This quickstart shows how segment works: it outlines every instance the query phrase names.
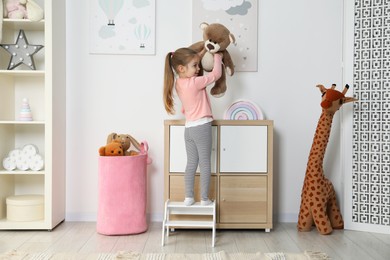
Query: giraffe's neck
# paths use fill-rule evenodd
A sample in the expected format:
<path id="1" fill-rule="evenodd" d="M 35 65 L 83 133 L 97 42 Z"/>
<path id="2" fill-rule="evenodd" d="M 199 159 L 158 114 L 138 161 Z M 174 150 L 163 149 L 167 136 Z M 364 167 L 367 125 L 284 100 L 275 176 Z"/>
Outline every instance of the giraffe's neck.
<path id="1" fill-rule="evenodd" d="M 328 113 L 323 110 L 318 123 L 313 141 L 309 157 L 309 162 L 311 166 L 315 169 L 321 169 L 320 173 L 322 174 L 323 161 L 330 134 L 332 123 L 333 118 L 334 114 Z"/>

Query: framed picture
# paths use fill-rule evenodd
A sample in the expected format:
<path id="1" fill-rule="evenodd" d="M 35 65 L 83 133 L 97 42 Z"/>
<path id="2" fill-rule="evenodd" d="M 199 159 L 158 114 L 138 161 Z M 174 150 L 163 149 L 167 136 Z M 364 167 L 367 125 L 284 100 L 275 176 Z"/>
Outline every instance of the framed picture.
<path id="1" fill-rule="evenodd" d="M 203 40 L 202 31 L 199 26 L 203 22 L 210 23 L 221 23 L 235 36 L 236 42 L 235 44 L 230 44 L 227 49 L 232 57 L 235 67 L 235 71 L 257 71 L 258 57 L 258 0 L 196 0 L 192 1 L 193 5 L 192 32 L 192 39 L 193 43 Z"/>
<path id="2" fill-rule="evenodd" d="M 90 53 L 99 54 L 134 54 L 155 55 L 155 0 L 134 0 L 130 1 L 120 0 L 90 0 Z"/>

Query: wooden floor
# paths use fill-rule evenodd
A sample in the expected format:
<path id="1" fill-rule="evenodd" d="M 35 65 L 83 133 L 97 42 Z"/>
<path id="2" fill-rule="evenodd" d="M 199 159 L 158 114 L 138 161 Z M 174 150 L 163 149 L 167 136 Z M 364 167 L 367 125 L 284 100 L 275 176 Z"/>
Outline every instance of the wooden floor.
<path id="1" fill-rule="evenodd" d="M 105 236 L 96 233 L 96 222 L 64 222 L 51 232 L 47 231 L 0 231 L 0 252 L 3 253 L 14 249 L 27 252 L 79 252 L 86 253 L 115 252 L 123 250 L 130 250 L 147 253 L 157 252 L 198 253 L 217 252 L 223 250 L 227 252 L 289 252 L 296 253 L 306 250 L 321 251 L 326 253 L 334 259 L 371 260 L 390 259 L 390 235 L 343 230 L 334 232 L 327 236 L 319 235 L 316 230 L 304 233 L 297 232 L 295 223 L 286 223 L 276 224 L 269 234 L 261 230 L 217 230 L 215 247 L 211 248 L 211 230 L 177 230 L 169 236 L 164 247 L 161 246 L 161 240 L 162 230 L 161 223 L 151 223 L 147 232 L 138 235 L 118 236 Z"/>

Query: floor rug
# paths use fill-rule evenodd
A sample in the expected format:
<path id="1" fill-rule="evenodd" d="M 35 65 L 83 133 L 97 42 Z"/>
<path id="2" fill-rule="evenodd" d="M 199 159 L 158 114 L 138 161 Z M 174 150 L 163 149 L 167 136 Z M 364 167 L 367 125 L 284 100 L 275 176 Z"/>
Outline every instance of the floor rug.
<path id="1" fill-rule="evenodd" d="M 140 253 L 131 251 L 127 252 L 109 253 L 89 253 L 91 254 L 83 253 L 30 253 L 15 251 L 16 250 L 0 255 L 0 260 L 78 260 L 112 260 L 116 259 L 121 260 L 319 260 L 330 259 L 325 253 L 319 252 L 306 251 L 302 253 L 284 253 L 280 252 L 270 253 L 229 253 L 222 251 L 215 253 L 189 254 L 175 253 Z"/>

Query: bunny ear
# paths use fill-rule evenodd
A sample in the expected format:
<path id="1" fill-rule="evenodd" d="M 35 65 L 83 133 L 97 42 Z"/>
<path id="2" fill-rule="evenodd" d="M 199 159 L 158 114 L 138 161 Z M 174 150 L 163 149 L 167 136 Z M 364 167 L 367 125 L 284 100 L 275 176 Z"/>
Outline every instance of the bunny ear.
<path id="1" fill-rule="evenodd" d="M 130 138 L 130 142 L 135 146 L 138 151 L 140 151 L 141 148 L 139 142 L 134 138 L 130 135 L 128 135 Z"/>
<path id="2" fill-rule="evenodd" d="M 107 144 L 112 142 L 112 141 L 116 139 L 117 135 L 117 133 L 112 133 L 108 135 L 107 140 Z"/>

